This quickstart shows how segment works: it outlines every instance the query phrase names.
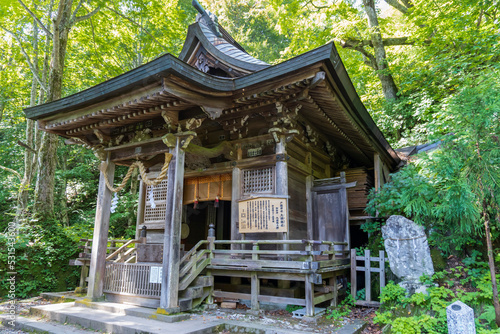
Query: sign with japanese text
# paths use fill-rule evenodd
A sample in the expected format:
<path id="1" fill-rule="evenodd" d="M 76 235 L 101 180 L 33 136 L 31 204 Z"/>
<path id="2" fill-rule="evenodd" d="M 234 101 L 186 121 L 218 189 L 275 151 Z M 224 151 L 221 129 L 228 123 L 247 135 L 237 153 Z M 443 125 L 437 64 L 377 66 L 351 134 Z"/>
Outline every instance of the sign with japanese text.
<path id="1" fill-rule="evenodd" d="M 287 198 L 265 197 L 258 197 L 245 200 L 239 201 L 239 233 L 254 233 L 277 232 L 288 232 L 288 215 Z"/>

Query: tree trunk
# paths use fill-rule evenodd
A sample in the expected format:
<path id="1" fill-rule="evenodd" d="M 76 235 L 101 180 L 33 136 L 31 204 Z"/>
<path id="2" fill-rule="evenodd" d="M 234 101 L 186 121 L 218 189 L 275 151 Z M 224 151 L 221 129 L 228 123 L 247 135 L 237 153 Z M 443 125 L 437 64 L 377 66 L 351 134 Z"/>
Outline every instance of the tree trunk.
<path id="1" fill-rule="evenodd" d="M 23 221 L 25 217 L 28 200 L 29 191 L 33 175 L 34 168 L 33 165 L 33 161 L 35 154 L 30 150 L 26 148 L 24 156 L 24 173 L 17 199 L 16 221 L 19 222 Z M 34 55 L 33 59 L 34 66 L 34 70 L 38 72 L 38 26 L 35 20 L 33 22 L 33 43 Z M 26 124 L 26 135 L 25 142 L 29 147 L 33 147 L 34 139 L 34 131 L 35 121 L 27 119 Z M 33 75 L 30 99 L 30 107 L 36 105 L 37 91 L 37 82 L 34 73 Z"/>
<path id="2" fill-rule="evenodd" d="M 488 218 L 488 214 L 486 212 L 486 208 L 483 208 L 483 216 L 485 220 L 485 225 L 486 239 L 487 247 L 488 261 L 492 283 L 493 303 L 495 311 L 495 321 L 498 327 L 500 324 L 500 303 L 498 295 L 498 290 L 496 278 L 496 270 L 494 261 L 493 250 L 491 239 L 490 230 L 490 222 Z"/>
<path id="3" fill-rule="evenodd" d="M 65 226 L 69 226 L 68 206 L 67 205 L 67 191 L 66 193 L 67 185 L 67 178 L 65 177 L 64 176 L 61 182 L 62 183 L 60 189 L 60 203 L 61 207 L 59 211 L 59 216 L 60 220 Z M 61 167 L 60 169 L 64 172 L 68 171 L 67 170 L 67 157 L 66 155 L 62 155 L 61 160 Z"/>
<path id="4" fill-rule="evenodd" d="M 38 165 L 38 174 L 35 195 L 35 215 L 48 218 L 53 216 L 54 202 L 54 197 L 55 175 L 57 156 L 58 136 L 46 132 L 43 136 L 39 154 Z M 71 14 L 72 0 L 60 0 L 56 17 L 53 29 L 53 44 L 49 76 L 49 80 L 47 102 L 60 99 L 62 95 L 62 87 L 64 64 L 69 32 L 71 28 Z"/>
<path id="5" fill-rule="evenodd" d="M 387 58 L 381 35 L 377 14 L 376 12 L 374 0 L 363 0 L 364 7 L 368 18 L 368 22 L 370 29 L 371 40 L 373 45 L 377 69 L 376 69 L 378 77 L 381 82 L 384 95 L 387 102 L 394 101 L 397 99 L 397 94 L 398 90 L 391 73 L 387 62 Z"/>

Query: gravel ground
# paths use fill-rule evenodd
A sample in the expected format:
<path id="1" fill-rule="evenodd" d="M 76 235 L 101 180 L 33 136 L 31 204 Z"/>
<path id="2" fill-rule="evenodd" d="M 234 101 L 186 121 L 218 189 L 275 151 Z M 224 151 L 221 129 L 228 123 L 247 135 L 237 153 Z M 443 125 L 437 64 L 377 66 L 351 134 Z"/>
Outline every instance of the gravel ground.
<path id="1" fill-rule="evenodd" d="M 363 334 L 377 334 L 381 332 L 377 325 L 374 325 L 372 320 L 374 316 L 376 309 L 370 308 L 354 308 L 349 316 L 334 322 L 324 317 L 319 317 L 316 323 L 303 321 L 300 319 L 293 318 L 289 312 L 282 310 L 264 312 L 257 316 L 248 314 L 247 309 L 244 305 L 238 305 L 238 309 L 234 310 L 230 309 L 217 309 L 205 311 L 201 314 L 214 316 L 218 319 L 240 321 L 244 323 L 265 325 L 285 329 L 290 329 L 307 333 L 333 333 L 342 326 L 351 322 L 356 319 L 360 319 L 368 322 L 368 326 L 363 332 Z M 50 304 L 51 302 L 40 297 L 36 297 L 25 300 L 19 300 L 16 304 L 16 314 L 25 315 L 29 314 L 29 308 L 33 306 Z M 28 333 L 18 330 L 13 330 L 0 325 L 0 334 L 21 334 Z M 0 314 L 8 311 L 8 303 L 0 301 Z"/>

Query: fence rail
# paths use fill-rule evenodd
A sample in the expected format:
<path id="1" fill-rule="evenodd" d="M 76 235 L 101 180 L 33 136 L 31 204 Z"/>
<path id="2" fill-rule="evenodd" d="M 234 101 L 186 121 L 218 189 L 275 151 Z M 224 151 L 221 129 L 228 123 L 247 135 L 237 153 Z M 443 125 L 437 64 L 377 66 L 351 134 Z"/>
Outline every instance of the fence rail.
<path id="1" fill-rule="evenodd" d="M 156 298 L 160 298 L 161 288 L 161 283 L 150 283 L 150 279 L 151 267 L 157 267 L 161 265 L 157 264 L 148 264 L 142 263 L 138 264 L 132 263 L 125 263 L 107 262 L 106 266 L 103 291 L 107 293 L 112 293 L 145 297 Z"/>
<path id="2" fill-rule="evenodd" d="M 353 298 L 356 302 L 356 305 L 363 306 L 369 306 L 376 307 L 380 306 L 380 302 L 372 300 L 371 281 L 372 283 L 371 273 L 379 273 L 380 281 L 380 293 L 386 284 L 386 277 L 385 262 L 388 260 L 383 250 L 379 251 L 379 257 L 371 257 L 370 250 L 365 250 L 364 255 L 360 256 L 356 255 L 356 249 L 351 249 L 351 293 Z M 357 290 L 357 272 L 365 272 L 365 300 L 356 300 Z M 364 265 L 360 266 L 356 265 L 358 261 L 364 261 Z M 375 262 L 378 263 L 378 267 L 372 267 L 371 262 Z"/>

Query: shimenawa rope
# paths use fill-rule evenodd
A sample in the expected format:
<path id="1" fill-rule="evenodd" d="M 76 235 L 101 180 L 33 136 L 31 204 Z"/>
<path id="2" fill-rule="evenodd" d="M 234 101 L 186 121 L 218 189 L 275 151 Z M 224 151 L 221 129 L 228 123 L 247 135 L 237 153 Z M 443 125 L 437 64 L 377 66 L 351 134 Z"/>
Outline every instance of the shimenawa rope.
<path id="1" fill-rule="evenodd" d="M 104 176 L 105 182 L 107 186 L 110 191 L 115 193 L 120 191 L 124 188 L 131 176 L 134 170 L 138 167 L 140 172 L 141 178 L 144 183 L 149 186 L 155 186 L 165 179 L 169 166 L 171 160 L 173 156 L 171 153 L 165 153 L 165 161 L 163 166 L 158 176 L 154 179 L 149 179 L 147 176 L 145 167 L 141 161 L 137 161 L 132 164 L 129 168 L 128 172 L 119 186 L 115 188 L 109 181 L 106 171 L 107 169 L 107 163 L 105 162 L 101 165 L 100 170 Z"/>

